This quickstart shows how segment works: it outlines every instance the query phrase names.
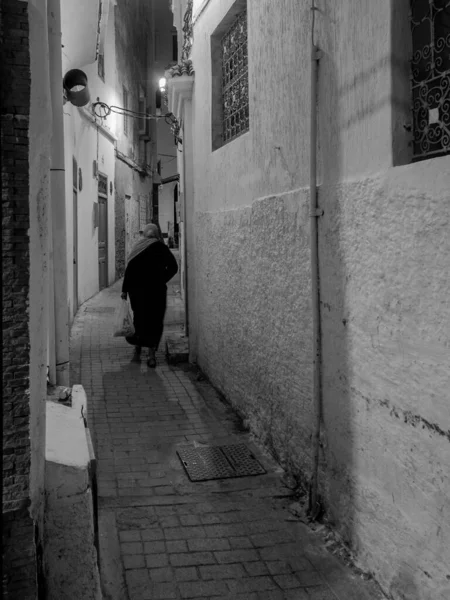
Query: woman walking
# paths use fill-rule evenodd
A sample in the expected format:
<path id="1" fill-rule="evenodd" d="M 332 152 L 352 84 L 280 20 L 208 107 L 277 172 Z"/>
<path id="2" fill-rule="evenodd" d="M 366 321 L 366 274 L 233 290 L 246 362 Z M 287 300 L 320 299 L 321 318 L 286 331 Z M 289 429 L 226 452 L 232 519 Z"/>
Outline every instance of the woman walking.
<path id="1" fill-rule="evenodd" d="M 128 293 L 134 317 L 135 336 L 126 338 L 129 343 L 135 345 L 134 359 L 139 361 L 142 347 L 148 347 L 148 358 L 147 363 L 149 367 L 156 367 L 155 353 L 162 337 L 167 298 L 167 282 L 179 271 L 176 259 L 160 237 L 158 226 L 154 224 L 149 224 L 143 229 L 142 236 L 134 246 L 129 255 L 124 277 L 122 289 L 122 298 L 126 299 Z"/>

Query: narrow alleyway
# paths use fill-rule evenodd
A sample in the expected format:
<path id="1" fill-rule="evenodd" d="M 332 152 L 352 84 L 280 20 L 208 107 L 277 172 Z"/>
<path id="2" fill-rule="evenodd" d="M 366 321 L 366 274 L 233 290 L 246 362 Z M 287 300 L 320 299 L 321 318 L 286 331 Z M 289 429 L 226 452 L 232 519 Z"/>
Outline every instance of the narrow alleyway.
<path id="1" fill-rule="evenodd" d="M 294 520 L 287 510 L 289 490 L 280 483 L 281 470 L 251 443 L 248 434 L 240 429 L 236 417 L 220 401 L 208 382 L 198 382 L 186 368 L 167 366 L 161 345 L 156 370 L 148 369 L 144 359 L 141 364 L 131 363 L 132 348 L 122 339 L 111 336 L 114 311 L 120 292 L 119 282 L 82 305 L 72 328 L 71 349 L 72 381 L 84 385 L 88 398 L 88 421 L 94 437 L 98 474 L 100 558 L 105 600 L 135 600 L 197 598 L 328 600 L 367 600 L 379 597 L 371 585 L 358 579 L 323 548 L 317 536 L 301 523 Z M 212 444 L 244 443 L 252 449 L 267 471 L 266 475 L 192 483 L 187 476 L 176 453 L 177 445 L 196 443 Z M 183 318 L 178 278 L 170 286 L 165 335 L 182 328 Z"/>

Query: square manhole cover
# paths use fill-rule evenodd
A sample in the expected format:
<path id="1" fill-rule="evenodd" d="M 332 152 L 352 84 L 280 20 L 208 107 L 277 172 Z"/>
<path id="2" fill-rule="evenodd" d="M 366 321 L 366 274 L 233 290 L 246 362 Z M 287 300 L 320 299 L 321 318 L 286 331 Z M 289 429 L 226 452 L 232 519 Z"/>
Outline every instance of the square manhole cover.
<path id="1" fill-rule="evenodd" d="M 218 446 L 213 447 L 208 446 L 195 448 L 188 446 L 178 447 L 177 453 L 191 481 L 201 481 L 226 478 L 234 478 L 264 474 L 267 472 L 256 459 L 250 450 L 243 444 Z"/>

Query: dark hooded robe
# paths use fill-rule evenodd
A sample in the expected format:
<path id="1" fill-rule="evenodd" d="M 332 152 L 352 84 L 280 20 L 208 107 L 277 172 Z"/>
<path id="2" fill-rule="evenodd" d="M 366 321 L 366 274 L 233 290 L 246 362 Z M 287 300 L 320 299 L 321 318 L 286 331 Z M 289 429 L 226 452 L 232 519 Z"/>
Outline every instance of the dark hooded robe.
<path id="1" fill-rule="evenodd" d="M 122 293 L 128 293 L 134 317 L 135 336 L 126 339 L 133 345 L 157 349 L 162 336 L 167 299 L 167 282 L 178 272 L 178 265 L 174 256 L 163 241 L 154 241 L 130 259 L 126 268 L 122 288 Z"/>

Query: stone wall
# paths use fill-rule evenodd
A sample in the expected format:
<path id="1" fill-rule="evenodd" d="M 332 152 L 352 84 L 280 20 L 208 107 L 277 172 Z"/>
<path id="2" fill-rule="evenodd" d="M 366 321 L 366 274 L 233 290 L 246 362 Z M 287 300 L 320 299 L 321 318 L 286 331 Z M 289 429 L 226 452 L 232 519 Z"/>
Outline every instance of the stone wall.
<path id="1" fill-rule="evenodd" d="M 9 84 L 2 86 L 1 103 L 2 220 L 3 346 L 3 566 L 3 597 L 10 600 L 34 598 L 36 593 L 36 554 L 34 540 L 34 525 L 29 513 L 30 495 L 30 414 L 29 377 L 30 343 L 28 325 L 29 283 L 29 168 L 28 155 L 29 149 L 30 71 L 28 13 L 27 4 L 16 0 L 5 0 L 2 4 L 1 40 L 3 49 L 1 80 Z"/>

